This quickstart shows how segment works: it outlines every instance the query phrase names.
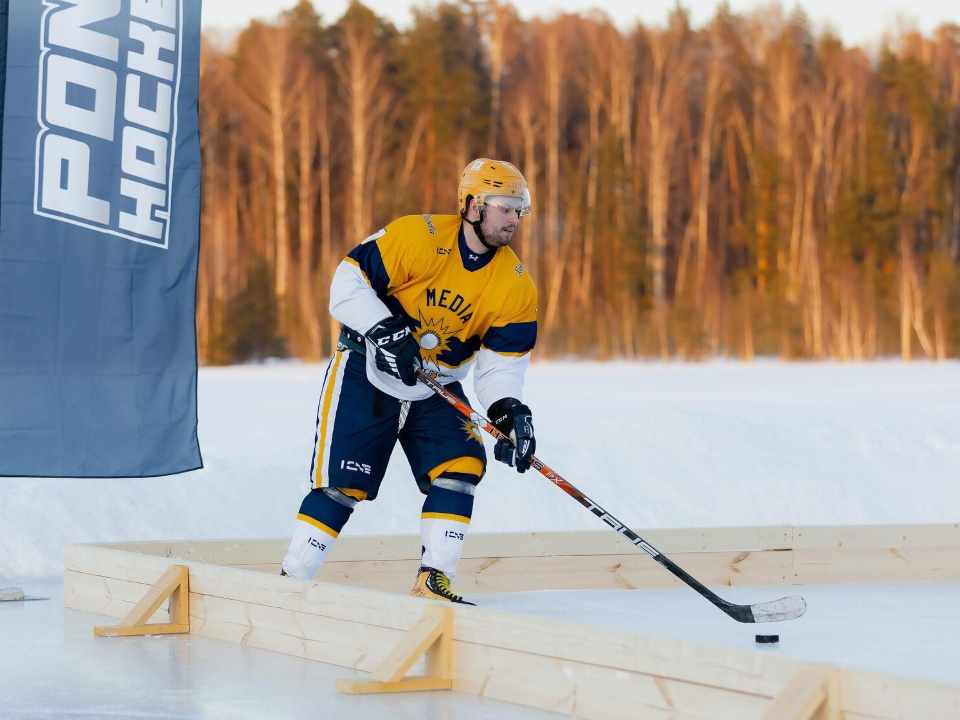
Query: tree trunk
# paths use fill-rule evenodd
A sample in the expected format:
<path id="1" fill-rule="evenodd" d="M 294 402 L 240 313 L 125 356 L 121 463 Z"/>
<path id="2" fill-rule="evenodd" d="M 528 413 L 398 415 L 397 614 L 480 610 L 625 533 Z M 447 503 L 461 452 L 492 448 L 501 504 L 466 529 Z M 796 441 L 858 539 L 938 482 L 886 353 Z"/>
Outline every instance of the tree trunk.
<path id="1" fill-rule="evenodd" d="M 595 234 L 596 214 L 599 180 L 600 146 L 600 109 L 602 97 L 598 82 L 593 78 L 589 85 L 589 148 L 588 152 L 589 160 L 587 184 L 585 225 L 584 229 L 582 271 L 579 280 L 579 299 L 584 313 L 592 314 L 592 295 L 591 291 Z"/>
<path id="2" fill-rule="evenodd" d="M 563 70 L 559 48 L 560 39 L 558 27 L 554 26 L 546 31 L 545 48 L 547 119 L 545 148 L 546 152 L 546 181 L 547 191 L 545 241 L 548 256 L 556 262 L 560 252 L 559 203 L 560 123 L 561 78 Z M 563 273 L 551 273 L 548 278 L 546 310 L 543 325 L 544 335 L 549 334 L 556 314 L 556 300 L 559 296 Z"/>
<path id="3" fill-rule="evenodd" d="M 316 138 L 312 119 L 316 106 L 309 94 L 303 93 L 299 99 L 299 141 L 298 145 L 299 169 L 298 213 L 299 219 L 298 298 L 301 318 L 307 331 L 308 344 L 303 355 L 309 361 L 319 361 L 321 347 L 319 320 L 313 298 L 312 279 L 314 232 L 315 189 L 314 185 L 313 164 L 316 147 Z"/>
<path id="4" fill-rule="evenodd" d="M 332 230 L 331 177 L 331 145 L 330 118 L 328 100 L 328 87 L 326 82 L 322 82 L 319 89 L 319 105 L 316 125 L 319 153 L 319 196 L 321 215 L 320 244 L 320 260 L 321 296 L 324 300 L 324 309 L 329 303 L 329 293 L 333 275 L 339 260 L 334 253 Z M 339 331 L 339 324 L 332 316 L 328 315 L 327 340 L 324 352 L 331 355 L 336 347 Z"/>
<path id="5" fill-rule="evenodd" d="M 289 269 L 289 247 L 286 193 L 286 144 L 283 120 L 284 114 L 282 92 L 282 74 L 271 83 L 269 99 L 271 150 L 271 165 L 274 194 L 274 212 L 276 249 L 275 262 L 275 294 L 282 304 L 287 292 L 287 280 Z M 285 324 L 284 313 L 280 312 L 281 323 Z M 282 71 L 282 63 L 270 63 L 279 66 Z"/>

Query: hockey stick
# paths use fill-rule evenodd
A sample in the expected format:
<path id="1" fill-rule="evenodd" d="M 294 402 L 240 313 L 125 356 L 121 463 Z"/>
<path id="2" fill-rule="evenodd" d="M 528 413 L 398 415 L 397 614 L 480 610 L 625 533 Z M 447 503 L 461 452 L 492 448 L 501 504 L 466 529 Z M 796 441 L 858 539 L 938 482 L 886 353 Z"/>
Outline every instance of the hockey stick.
<path id="1" fill-rule="evenodd" d="M 794 619 L 803 615 L 806 609 L 805 600 L 799 596 L 791 596 L 772 601 L 748 605 L 738 605 L 722 599 L 657 550 L 595 502 L 536 458 L 531 457 L 531 466 L 603 521 L 649 555 L 662 566 L 733 619 L 743 623 L 775 622 Z M 420 381 L 460 412 L 497 440 L 508 439 L 487 418 L 473 410 L 464 402 L 448 391 L 437 381 L 419 369 L 416 375 Z"/>

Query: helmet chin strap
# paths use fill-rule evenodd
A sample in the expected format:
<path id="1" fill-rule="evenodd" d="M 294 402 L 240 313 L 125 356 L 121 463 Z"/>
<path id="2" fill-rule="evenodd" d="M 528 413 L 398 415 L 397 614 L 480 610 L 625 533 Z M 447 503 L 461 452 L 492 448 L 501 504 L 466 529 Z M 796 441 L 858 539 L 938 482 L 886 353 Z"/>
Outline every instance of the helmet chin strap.
<path id="1" fill-rule="evenodd" d="M 481 228 L 483 219 L 483 214 L 482 210 L 478 210 L 480 217 L 480 219 L 476 221 L 470 221 L 466 216 L 465 212 L 461 211 L 461 216 L 462 220 L 472 226 L 480 243 L 489 250 L 496 250 L 497 247 L 489 244 L 486 239 Z"/>

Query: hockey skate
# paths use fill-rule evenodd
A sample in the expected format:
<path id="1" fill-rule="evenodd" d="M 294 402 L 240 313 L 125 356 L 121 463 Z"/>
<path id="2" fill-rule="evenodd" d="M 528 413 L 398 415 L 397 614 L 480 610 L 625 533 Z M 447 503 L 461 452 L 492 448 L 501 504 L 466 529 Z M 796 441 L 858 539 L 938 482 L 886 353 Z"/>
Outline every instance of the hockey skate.
<path id="1" fill-rule="evenodd" d="M 418 572 L 418 576 L 410 594 L 414 596 L 468 605 L 476 605 L 451 592 L 448 578 L 445 573 L 432 568 L 421 566 Z"/>

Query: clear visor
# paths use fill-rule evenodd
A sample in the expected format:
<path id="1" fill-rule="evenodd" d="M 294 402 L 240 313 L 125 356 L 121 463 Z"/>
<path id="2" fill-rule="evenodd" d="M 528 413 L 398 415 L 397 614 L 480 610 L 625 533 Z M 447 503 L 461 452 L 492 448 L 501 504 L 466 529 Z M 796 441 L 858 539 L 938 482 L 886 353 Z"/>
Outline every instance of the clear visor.
<path id="1" fill-rule="evenodd" d="M 530 196 L 527 188 L 518 188 L 515 194 L 507 195 L 487 195 L 483 200 L 483 205 L 486 210 L 494 209 L 506 214 L 515 214 L 520 217 L 530 214 L 531 210 Z"/>

